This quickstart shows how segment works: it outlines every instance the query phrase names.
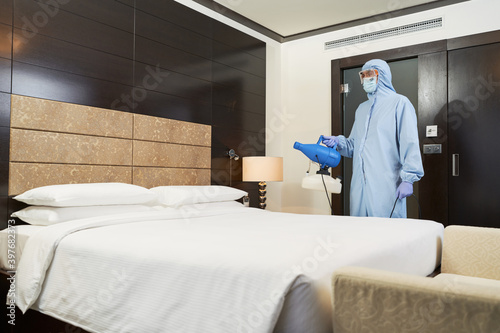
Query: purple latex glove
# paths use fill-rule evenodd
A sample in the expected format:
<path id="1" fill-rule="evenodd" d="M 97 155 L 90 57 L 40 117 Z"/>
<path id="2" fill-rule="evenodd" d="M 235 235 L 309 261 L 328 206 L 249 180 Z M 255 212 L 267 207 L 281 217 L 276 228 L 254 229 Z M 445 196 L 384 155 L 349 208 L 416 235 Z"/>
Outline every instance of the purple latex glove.
<path id="1" fill-rule="evenodd" d="M 411 183 L 405 182 L 401 182 L 401 183 L 397 189 L 397 196 L 400 200 L 401 199 L 405 198 L 413 194 L 413 186 Z"/>
<path id="2" fill-rule="evenodd" d="M 337 136 L 323 136 L 323 140 L 322 143 L 329 147 L 334 147 L 332 146 L 338 145 L 339 141 L 339 140 Z"/>

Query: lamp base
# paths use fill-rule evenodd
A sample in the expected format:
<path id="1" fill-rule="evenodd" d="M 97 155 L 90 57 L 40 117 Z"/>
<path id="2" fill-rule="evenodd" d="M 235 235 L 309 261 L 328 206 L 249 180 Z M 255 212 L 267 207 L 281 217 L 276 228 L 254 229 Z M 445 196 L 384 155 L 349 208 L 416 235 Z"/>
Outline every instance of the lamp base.
<path id="1" fill-rule="evenodd" d="M 265 209 L 267 205 L 266 202 L 266 192 L 267 194 L 266 187 L 267 185 L 265 181 L 262 181 L 258 183 L 259 189 L 259 208 L 264 209 Z"/>

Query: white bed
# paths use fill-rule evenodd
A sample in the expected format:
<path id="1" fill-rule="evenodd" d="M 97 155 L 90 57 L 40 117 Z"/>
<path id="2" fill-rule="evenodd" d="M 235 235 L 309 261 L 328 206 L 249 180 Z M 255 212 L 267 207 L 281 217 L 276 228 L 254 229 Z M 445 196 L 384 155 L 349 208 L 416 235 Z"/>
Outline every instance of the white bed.
<path id="1" fill-rule="evenodd" d="M 23 220 L 34 225 L 17 227 L 16 254 L 16 303 L 23 312 L 31 308 L 91 332 L 171 333 L 300 332 L 316 333 L 331 332 L 331 274 L 340 266 L 357 265 L 419 275 L 429 275 L 439 263 L 443 225 L 432 221 L 361 218 L 275 213 L 245 207 L 230 200 L 236 189 L 215 191 L 212 186 L 190 192 L 177 189 L 162 197 L 167 209 L 149 209 L 145 200 L 152 186 L 210 184 L 212 127 L 167 119 L 86 107 L 13 95 L 11 116 L 12 124 L 10 157 L 9 195 L 23 194 L 29 205 L 50 207 L 41 215 L 25 216 Z M 148 188 L 95 184 L 53 185 L 64 187 L 55 201 L 53 188 L 47 190 L 42 185 L 103 181 L 128 181 Z M 37 136 L 27 136 L 26 132 L 54 138 L 54 144 L 32 154 L 24 148 L 33 146 Z M 0 263 L 5 271 L 7 251 L 7 232 L 0 231 Z M 121 138 L 132 141 L 133 149 L 118 149 L 113 145 L 107 147 L 108 139 Z M 96 139 L 101 143 L 89 150 L 88 141 Z M 120 215 L 102 215 L 114 209 L 118 209 Z M 109 160 L 130 162 L 111 166 Z M 26 110 L 37 113 L 37 117 L 26 117 Z M 61 157 L 55 150 L 73 152 Z M 54 109 L 65 116 L 54 117 Z M 33 197 L 26 194 L 34 190 L 38 194 Z M 84 216 L 89 213 L 98 213 L 96 217 Z M 99 119 L 95 122 L 80 119 Z"/>
<path id="2" fill-rule="evenodd" d="M 25 244 L 29 237 L 33 235 L 40 230 L 44 230 L 44 226 L 32 225 L 18 225 L 11 227 L 15 228 L 15 232 L 10 232 L 11 236 L 9 236 L 9 232 L 7 228 L 0 231 L 0 269 L 7 271 L 16 271 L 19 260 L 22 255 Z M 14 243 L 15 248 L 10 250 L 14 250 L 15 256 L 15 260 L 10 264 L 8 259 L 9 247 L 9 238 L 11 239 L 12 244 L 12 235 L 15 235 L 15 239 Z"/>
<path id="3" fill-rule="evenodd" d="M 33 229 L 24 245 L 18 267 L 16 304 L 23 312 L 31 308 L 91 332 L 231 332 L 331 332 L 331 275 L 336 268 L 349 265 L 370 267 L 424 276 L 430 274 L 439 265 L 443 225 L 432 221 L 403 219 L 364 218 L 274 213 L 229 202 L 225 204 L 197 204 L 151 211 L 87 218 Z M 24 227 L 18 227 L 20 237 Z"/>

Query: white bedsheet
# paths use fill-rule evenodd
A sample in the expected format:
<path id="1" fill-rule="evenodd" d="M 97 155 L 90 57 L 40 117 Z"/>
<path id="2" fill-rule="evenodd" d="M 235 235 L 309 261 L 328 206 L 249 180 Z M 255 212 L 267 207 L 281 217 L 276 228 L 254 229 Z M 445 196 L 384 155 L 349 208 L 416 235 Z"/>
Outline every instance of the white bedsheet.
<path id="1" fill-rule="evenodd" d="M 10 266 L 8 261 L 9 239 L 9 233 L 7 228 L 0 231 L 0 269 L 7 271 L 15 271 L 18 263 L 22 255 L 25 243 L 29 237 L 45 227 L 41 226 L 25 225 L 18 225 L 14 227 L 15 243 L 14 241 L 15 246 L 14 253 L 15 254 L 14 267 Z"/>
<path id="2" fill-rule="evenodd" d="M 331 330 L 330 315 L 330 277 L 336 268 L 348 265 L 357 265 L 421 275 L 430 274 L 439 262 L 443 225 L 432 221 L 287 214 L 242 207 L 229 209 L 194 209 L 188 212 L 171 209 L 163 211 L 81 220 L 46 227 L 28 239 L 17 273 L 17 290 L 16 303 L 23 312 L 32 307 L 42 312 L 93 332 L 270 332 L 275 331 L 298 332 L 324 332 Z"/>

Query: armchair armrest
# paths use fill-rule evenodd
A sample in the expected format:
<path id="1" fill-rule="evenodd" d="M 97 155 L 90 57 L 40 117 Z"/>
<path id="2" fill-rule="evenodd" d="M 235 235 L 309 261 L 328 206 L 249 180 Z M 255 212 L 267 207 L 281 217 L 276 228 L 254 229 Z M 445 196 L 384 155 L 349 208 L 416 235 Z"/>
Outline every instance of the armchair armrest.
<path id="1" fill-rule="evenodd" d="M 466 277 L 455 276 L 442 279 L 423 277 L 359 267 L 344 267 L 336 271 L 333 276 L 333 325 L 335 333 L 371 332 L 377 333 L 424 332 L 455 333 L 488 332 L 500 332 L 500 281 Z M 468 279 L 465 283 L 460 282 L 461 277 Z M 481 282 L 487 282 L 484 286 Z"/>
<path id="2" fill-rule="evenodd" d="M 453 225 L 445 228 L 444 233 L 442 261 L 440 272 L 500 280 L 500 229 L 492 228 Z"/>

